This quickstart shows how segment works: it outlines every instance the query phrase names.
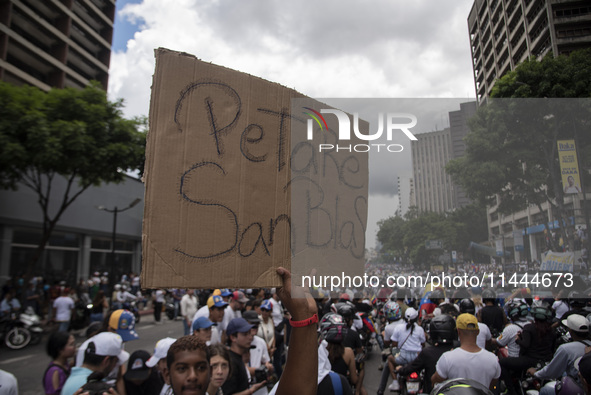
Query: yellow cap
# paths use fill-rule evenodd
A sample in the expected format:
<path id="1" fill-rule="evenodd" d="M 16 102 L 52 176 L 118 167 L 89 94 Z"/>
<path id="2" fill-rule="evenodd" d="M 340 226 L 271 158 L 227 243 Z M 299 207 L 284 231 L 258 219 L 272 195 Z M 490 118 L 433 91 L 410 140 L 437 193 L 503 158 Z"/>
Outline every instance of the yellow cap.
<path id="1" fill-rule="evenodd" d="M 221 295 L 221 290 L 219 289 L 215 289 L 212 295 L 213 296 L 217 295 Z"/>
<path id="2" fill-rule="evenodd" d="M 465 314 L 460 314 L 457 318 L 456 323 L 457 329 L 468 330 L 477 330 L 479 329 L 478 325 L 478 321 L 474 315 L 467 313 L 463 313 Z"/>

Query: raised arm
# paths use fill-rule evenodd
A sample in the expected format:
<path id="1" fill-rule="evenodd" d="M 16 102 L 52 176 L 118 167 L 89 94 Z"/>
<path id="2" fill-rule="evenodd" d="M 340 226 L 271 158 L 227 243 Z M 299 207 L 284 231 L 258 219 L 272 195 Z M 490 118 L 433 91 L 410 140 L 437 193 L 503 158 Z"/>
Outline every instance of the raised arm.
<path id="1" fill-rule="evenodd" d="M 278 386 L 276 394 L 281 395 L 317 395 L 318 360 L 317 323 L 308 325 L 292 327 L 288 354 L 286 364 Z M 300 287 L 292 287 L 291 274 L 287 269 L 281 267 L 276 270 L 282 278 L 284 286 L 278 290 L 278 295 L 282 303 L 290 313 L 293 321 L 303 321 L 311 318 L 318 313 L 316 303 L 309 292 Z"/>

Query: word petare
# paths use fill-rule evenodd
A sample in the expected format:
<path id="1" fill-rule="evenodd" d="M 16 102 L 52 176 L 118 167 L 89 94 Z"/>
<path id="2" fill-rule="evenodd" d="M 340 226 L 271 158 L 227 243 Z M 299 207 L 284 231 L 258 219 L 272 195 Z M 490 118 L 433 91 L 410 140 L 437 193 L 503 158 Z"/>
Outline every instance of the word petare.
<path id="1" fill-rule="evenodd" d="M 359 131 L 359 117 L 358 113 L 353 113 L 353 132 L 358 139 L 365 141 L 373 141 L 381 138 L 384 131 L 384 123 L 386 123 L 386 137 L 388 141 L 392 141 L 393 137 L 393 132 L 400 130 L 411 140 L 418 140 L 409 129 L 417 125 L 417 118 L 413 114 L 403 113 L 388 113 L 385 117 L 383 113 L 378 113 L 378 127 L 376 132 L 372 134 L 364 134 Z M 313 140 L 313 135 L 314 120 L 322 131 L 329 129 L 326 121 L 322 114 L 332 114 L 336 116 L 338 123 L 338 138 L 339 142 L 351 141 L 351 122 L 349 116 L 343 111 L 332 109 L 321 109 L 320 112 L 308 107 L 303 107 L 311 112 L 303 112 L 313 118 L 307 120 L 307 140 Z M 330 150 L 354 152 L 367 152 L 373 149 L 377 151 L 399 152 L 403 151 L 403 146 L 399 144 L 331 144 L 323 143 L 319 145 L 319 152 L 326 150 Z M 403 120 L 406 122 L 399 122 Z"/>

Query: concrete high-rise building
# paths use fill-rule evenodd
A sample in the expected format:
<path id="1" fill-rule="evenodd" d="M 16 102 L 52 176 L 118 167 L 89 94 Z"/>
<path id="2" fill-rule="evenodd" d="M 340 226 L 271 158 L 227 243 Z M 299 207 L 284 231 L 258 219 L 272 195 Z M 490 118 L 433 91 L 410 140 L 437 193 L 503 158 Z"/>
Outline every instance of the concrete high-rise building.
<path id="1" fill-rule="evenodd" d="M 469 133 L 468 121 L 476 112 L 477 102 L 460 103 L 460 110 L 448 112 L 450 128 L 433 132 L 416 134 L 417 140 L 412 142 L 413 179 L 411 180 L 412 192 L 409 198 L 409 205 L 415 205 L 421 211 L 447 212 L 468 205 L 471 201 L 460 187 L 454 184 L 449 176 L 445 171 L 445 167 L 450 160 L 463 156 L 465 151 L 464 137 Z M 401 184 L 399 179 L 399 194 Z"/>
<path id="2" fill-rule="evenodd" d="M 399 176 L 397 180 L 398 202 L 398 207 L 396 211 L 396 215 L 400 216 L 404 216 L 408 210 L 410 206 L 414 205 L 414 179 L 411 177 L 407 177 Z"/>
<path id="3" fill-rule="evenodd" d="M 0 80 L 17 85 L 32 85 L 44 90 L 69 87 L 83 88 L 92 80 L 99 81 L 103 89 L 107 89 L 116 0 L 0 0 Z M 141 264 L 142 204 L 124 212 L 118 209 L 118 217 L 112 212 L 115 207 L 132 207 L 130 203 L 144 195 L 144 184 L 132 177 L 127 177 L 122 184 L 105 184 L 99 187 L 92 187 L 75 200 L 62 216 L 35 267 L 33 275 L 43 277 L 48 284 L 58 281 L 65 281 L 72 287 L 81 279 L 86 279 L 94 272 L 109 273 L 112 280 L 119 280 L 122 274 L 132 272 L 139 273 Z M 16 191 L 0 189 L 0 278 L 18 278 L 25 273 L 42 236 L 42 213 L 39 207 L 37 194 L 21 183 Z M 68 187 L 67 179 L 56 175 L 52 185 L 52 199 L 61 197 Z M 104 204 L 110 211 L 97 209 Z M 57 205 L 50 201 L 50 212 Z"/>
<path id="4" fill-rule="evenodd" d="M 477 108 L 477 103 L 475 102 L 460 103 L 460 110 L 449 112 L 452 157 L 453 159 L 461 157 L 464 155 L 466 147 L 464 140 L 464 138 L 470 131 L 468 124 L 468 120 L 475 115 Z M 467 196 L 463 189 L 458 185 L 454 185 L 454 197 L 457 207 L 462 207 L 470 204 L 471 200 Z"/>
<path id="5" fill-rule="evenodd" d="M 415 192 L 415 199 L 417 208 L 421 211 L 446 212 L 452 210 L 456 207 L 451 179 L 445 172 L 444 167 L 451 158 L 451 138 L 450 129 L 447 128 L 443 130 L 426 133 L 416 134 L 417 140 L 412 142 L 412 157 Z"/>
<path id="6" fill-rule="evenodd" d="M 560 55 L 591 46 L 591 2 L 578 0 L 476 0 L 471 9 L 468 20 L 476 95 L 479 102 L 489 96 L 496 80 L 532 55 L 540 59 L 549 52 Z"/>
<path id="7" fill-rule="evenodd" d="M 55 87 L 59 88 L 70 87 L 82 88 L 92 80 L 100 81 L 103 89 L 107 89 L 109 68 L 115 11 L 115 0 L 0 0 L 0 80 L 19 85 L 26 84 L 35 86 L 45 90 Z"/>

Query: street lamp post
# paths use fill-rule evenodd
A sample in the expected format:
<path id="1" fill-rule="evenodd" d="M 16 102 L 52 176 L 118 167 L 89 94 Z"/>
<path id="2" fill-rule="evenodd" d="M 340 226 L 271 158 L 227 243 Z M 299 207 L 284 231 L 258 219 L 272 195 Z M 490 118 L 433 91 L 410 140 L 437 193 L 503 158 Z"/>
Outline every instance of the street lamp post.
<path id="1" fill-rule="evenodd" d="M 110 260 L 110 266 L 111 268 L 109 272 L 112 277 L 115 266 L 115 251 L 116 237 L 117 217 L 118 213 L 123 212 L 132 208 L 138 204 L 141 200 L 139 197 L 134 200 L 126 207 L 120 210 L 116 205 L 113 209 L 109 209 L 104 206 L 98 206 L 97 208 L 106 212 L 113 213 L 113 219 L 112 238 L 111 242 L 112 244 Z"/>

